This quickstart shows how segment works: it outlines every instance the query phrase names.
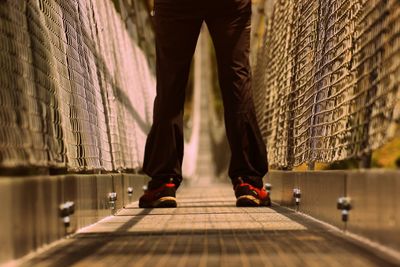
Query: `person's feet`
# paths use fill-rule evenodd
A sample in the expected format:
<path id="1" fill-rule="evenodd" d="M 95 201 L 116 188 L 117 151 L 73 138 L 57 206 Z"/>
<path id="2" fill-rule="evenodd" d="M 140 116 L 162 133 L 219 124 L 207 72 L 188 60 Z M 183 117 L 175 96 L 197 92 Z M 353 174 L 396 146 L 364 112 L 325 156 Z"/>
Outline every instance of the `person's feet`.
<path id="1" fill-rule="evenodd" d="M 146 190 L 139 200 L 139 208 L 169 208 L 177 206 L 175 195 L 176 191 L 176 186 L 172 181 L 167 183 L 166 183 L 155 189 Z"/>
<path id="2" fill-rule="evenodd" d="M 166 183 L 155 189 L 146 190 L 139 200 L 139 208 L 164 208 L 177 207 L 176 196 L 175 198 L 176 190 L 176 186 L 171 179 L 171 181 Z M 264 188 L 257 188 L 248 183 L 244 182 L 239 176 L 238 181 L 234 187 L 235 195 L 237 199 L 236 204 L 237 207 L 250 207 L 267 206 L 271 206 L 271 202 L 269 194 Z"/>
<path id="3" fill-rule="evenodd" d="M 239 183 L 236 184 L 234 188 L 236 199 L 237 197 L 236 206 L 239 207 L 250 207 L 267 206 L 271 206 L 271 202 L 269 194 L 264 188 L 257 188 L 249 184 L 244 182 L 240 177 L 239 179 Z"/>

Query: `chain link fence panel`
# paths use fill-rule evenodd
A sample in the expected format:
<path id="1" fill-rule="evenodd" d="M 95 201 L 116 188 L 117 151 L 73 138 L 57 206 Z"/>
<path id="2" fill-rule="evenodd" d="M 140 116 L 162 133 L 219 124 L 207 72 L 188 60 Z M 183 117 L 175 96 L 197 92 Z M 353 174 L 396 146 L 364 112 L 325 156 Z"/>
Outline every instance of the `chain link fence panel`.
<path id="1" fill-rule="evenodd" d="M 151 125 L 153 99 L 155 95 L 155 81 L 144 53 L 129 35 L 124 22 L 116 11 L 111 1 L 105 0 L 38 0 L 16 1 L 9 0 L 0 2 L 0 159 L 0 168 L 33 167 L 44 167 L 65 168 L 75 171 L 103 170 L 108 171 L 140 168 L 142 163 L 144 142 Z"/>
<path id="2" fill-rule="evenodd" d="M 259 122 L 269 150 L 269 162 L 273 167 L 285 169 L 305 163 L 322 162 L 330 162 L 367 155 L 387 142 L 394 137 L 400 121 L 400 2 L 395 0 L 307 0 L 293 1 L 282 0 L 273 2 L 273 12 L 266 17 L 266 25 L 264 34 L 265 42 L 258 52 L 258 59 L 255 65 L 254 92 Z M 270 5 L 271 1 L 265 0 Z"/>

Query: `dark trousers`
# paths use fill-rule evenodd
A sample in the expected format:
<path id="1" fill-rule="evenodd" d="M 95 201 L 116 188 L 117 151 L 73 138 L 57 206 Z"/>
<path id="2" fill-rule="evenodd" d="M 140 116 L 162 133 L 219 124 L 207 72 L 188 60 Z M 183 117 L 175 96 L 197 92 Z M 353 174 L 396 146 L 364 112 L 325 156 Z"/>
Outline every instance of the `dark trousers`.
<path id="1" fill-rule="evenodd" d="M 229 170 L 229 176 L 234 184 L 238 176 L 244 177 L 244 181 L 260 188 L 263 186 L 262 178 L 268 171 L 266 149 L 256 119 L 251 87 L 251 73 L 249 61 L 251 14 L 251 0 L 155 0 L 154 19 L 156 38 L 156 57 L 157 94 L 154 104 L 153 124 L 147 139 L 144 158 L 143 171 L 152 178 L 148 188 L 157 187 L 168 179 L 173 178 L 178 187 L 182 179 L 181 169 L 184 151 L 183 130 L 183 111 L 186 87 L 191 63 L 200 31 L 203 21 L 207 24 L 216 52 L 218 67 L 218 72 L 224 107 L 225 127 L 231 151 L 231 158 Z"/>

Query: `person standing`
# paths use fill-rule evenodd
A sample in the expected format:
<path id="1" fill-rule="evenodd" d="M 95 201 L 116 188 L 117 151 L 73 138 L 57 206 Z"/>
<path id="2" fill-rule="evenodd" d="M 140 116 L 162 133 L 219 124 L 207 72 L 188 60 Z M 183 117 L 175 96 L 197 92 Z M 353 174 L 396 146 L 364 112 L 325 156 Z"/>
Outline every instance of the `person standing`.
<path id="1" fill-rule="evenodd" d="M 270 204 L 269 196 L 263 187 L 263 176 L 267 173 L 268 169 L 266 148 L 256 119 L 251 87 L 251 71 L 249 59 L 251 22 L 251 0 L 155 0 L 153 14 L 156 42 L 156 65 L 157 93 L 154 103 L 153 124 L 147 138 L 144 157 L 143 170 L 151 179 L 144 194 L 139 200 L 139 208 L 173 207 L 177 206 L 175 194 L 182 181 L 182 166 L 184 150 L 183 127 L 183 113 L 186 87 L 191 63 L 197 42 L 203 22 L 207 24 L 216 52 L 219 79 L 224 109 L 225 126 L 231 153 L 230 165 L 228 173 L 233 185 L 237 206 L 261 206 Z"/>

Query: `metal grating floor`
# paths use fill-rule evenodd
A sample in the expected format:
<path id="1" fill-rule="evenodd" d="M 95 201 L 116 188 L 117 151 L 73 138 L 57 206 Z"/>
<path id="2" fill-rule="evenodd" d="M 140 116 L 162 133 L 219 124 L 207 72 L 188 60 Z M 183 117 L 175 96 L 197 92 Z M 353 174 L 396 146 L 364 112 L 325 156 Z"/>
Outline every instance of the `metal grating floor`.
<path id="1" fill-rule="evenodd" d="M 389 262 L 376 256 L 368 250 L 350 241 L 339 233 L 296 213 L 279 207 L 267 208 L 236 208 L 232 189 L 227 185 L 218 185 L 213 187 L 181 188 L 178 194 L 179 206 L 173 209 L 139 209 L 136 202 L 119 212 L 116 216 L 107 218 L 48 249 L 24 261 L 21 266 L 183 266 L 353 266 L 392 266 Z"/>

